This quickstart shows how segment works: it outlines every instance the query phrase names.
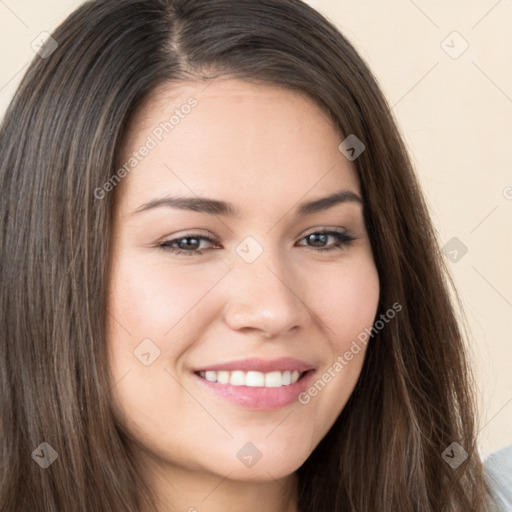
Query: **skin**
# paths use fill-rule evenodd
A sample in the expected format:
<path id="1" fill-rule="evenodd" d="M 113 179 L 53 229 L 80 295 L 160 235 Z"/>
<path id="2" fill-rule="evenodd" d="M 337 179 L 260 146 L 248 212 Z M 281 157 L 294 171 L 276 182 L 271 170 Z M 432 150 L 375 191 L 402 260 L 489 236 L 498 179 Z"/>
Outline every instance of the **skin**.
<path id="1" fill-rule="evenodd" d="M 201 386 L 191 369 L 247 357 L 274 358 L 288 356 L 312 362 L 316 370 L 313 383 L 346 351 L 359 333 L 373 325 L 379 296 L 379 280 L 363 218 L 363 206 L 357 202 L 346 202 L 304 217 L 295 216 L 296 205 L 346 189 L 360 196 L 360 184 L 353 164 L 337 149 L 343 138 L 326 115 L 309 97 L 288 89 L 227 78 L 205 83 L 186 82 L 162 86 L 144 103 L 130 123 L 124 145 L 123 162 L 146 142 L 153 129 L 193 96 L 199 103 L 116 187 L 111 280 L 109 290 L 108 348 L 116 418 L 131 435 L 143 476 L 159 498 L 163 510 L 212 512 L 221 511 L 296 512 L 296 472 L 334 423 L 353 390 L 363 365 L 365 347 L 306 406 L 297 401 L 273 411 L 251 410 L 229 402 Z M 150 201 L 174 194 L 209 197 L 230 202 L 241 211 L 240 219 L 161 206 L 140 212 L 135 211 Z M 347 230 L 356 240 L 332 251 L 320 252 L 309 235 L 326 229 Z M 214 242 L 200 241 L 201 254 L 177 255 L 158 246 L 159 242 L 206 234 Z M 161 350 L 159 356 L 147 367 L 134 356 L 134 350 L 147 337 Z M 253 236 L 264 252 L 250 264 L 235 251 L 247 236 Z M 261 451 L 261 459 L 249 469 L 235 455 L 249 441 Z M 330 235 L 320 241 L 325 247 L 334 246 L 336 239 Z M 190 239 L 177 244 L 183 251 L 190 247 Z"/>

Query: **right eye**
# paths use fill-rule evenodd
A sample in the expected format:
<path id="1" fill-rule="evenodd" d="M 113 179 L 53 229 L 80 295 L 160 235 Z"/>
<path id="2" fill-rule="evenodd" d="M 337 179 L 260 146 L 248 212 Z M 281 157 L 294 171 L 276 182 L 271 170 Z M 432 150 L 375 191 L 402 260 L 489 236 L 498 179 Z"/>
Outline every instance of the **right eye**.
<path id="1" fill-rule="evenodd" d="M 203 240 L 212 243 L 216 243 L 210 238 L 205 236 L 188 234 L 159 243 L 158 247 L 166 251 L 169 251 L 176 254 L 193 256 L 194 255 L 201 255 L 204 249 L 199 249 Z"/>

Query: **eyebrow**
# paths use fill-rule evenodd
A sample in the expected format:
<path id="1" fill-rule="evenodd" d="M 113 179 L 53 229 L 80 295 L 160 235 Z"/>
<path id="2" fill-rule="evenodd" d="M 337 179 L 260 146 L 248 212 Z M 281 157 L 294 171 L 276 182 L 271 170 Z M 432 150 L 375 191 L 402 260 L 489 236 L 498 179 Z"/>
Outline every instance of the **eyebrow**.
<path id="1" fill-rule="evenodd" d="M 160 207 L 164 207 L 195 211 L 195 212 L 239 218 L 241 217 L 241 212 L 231 203 L 206 197 L 170 196 L 165 198 L 156 199 L 144 204 L 135 210 L 133 213 L 138 213 Z M 329 209 L 338 204 L 353 202 L 363 204 L 362 199 L 355 193 L 349 190 L 344 189 L 325 197 L 299 204 L 295 210 L 296 216 L 304 216 L 308 215 Z"/>

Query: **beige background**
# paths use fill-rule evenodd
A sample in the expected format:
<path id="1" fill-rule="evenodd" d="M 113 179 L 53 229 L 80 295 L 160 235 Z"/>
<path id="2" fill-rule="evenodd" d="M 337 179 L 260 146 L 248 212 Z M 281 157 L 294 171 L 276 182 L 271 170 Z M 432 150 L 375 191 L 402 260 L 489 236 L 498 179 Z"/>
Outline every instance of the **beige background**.
<path id="1" fill-rule="evenodd" d="M 310 4 L 328 16 L 354 44 L 376 75 L 389 101 L 409 148 L 425 191 L 442 244 L 455 237 L 468 248 L 468 252 L 456 262 L 448 261 L 464 303 L 472 334 L 472 343 L 480 393 L 481 410 L 480 445 L 484 455 L 512 442 L 512 334 L 507 325 L 512 316 L 512 242 L 512 30 L 512 0 L 387 0 L 310 0 Z M 35 56 L 30 43 L 43 31 L 51 32 L 81 1 L 51 0 L 0 0 L 0 116 L 4 112 L 28 63 Z"/>

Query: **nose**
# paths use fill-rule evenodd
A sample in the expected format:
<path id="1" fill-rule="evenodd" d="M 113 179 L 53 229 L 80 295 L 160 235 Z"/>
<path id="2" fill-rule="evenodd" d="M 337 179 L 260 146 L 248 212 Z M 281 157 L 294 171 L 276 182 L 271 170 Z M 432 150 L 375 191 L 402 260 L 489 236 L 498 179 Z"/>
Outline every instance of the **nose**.
<path id="1" fill-rule="evenodd" d="M 249 263 L 240 258 L 234 258 L 234 267 L 230 273 L 229 282 L 225 283 L 227 291 L 227 303 L 224 312 L 224 320 L 231 329 L 239 331 L 256 331 L 262 336 L 269 338 L 284 336 L 305 327 L 311 318 L 310 310 L 303 297 L 304 290 L 301 286 L 301 281 L 290 265 L 283 261 L 283 256 L 276 253 L 271 255 L 269 250 L 265 250 L 256 261 Z"/>

